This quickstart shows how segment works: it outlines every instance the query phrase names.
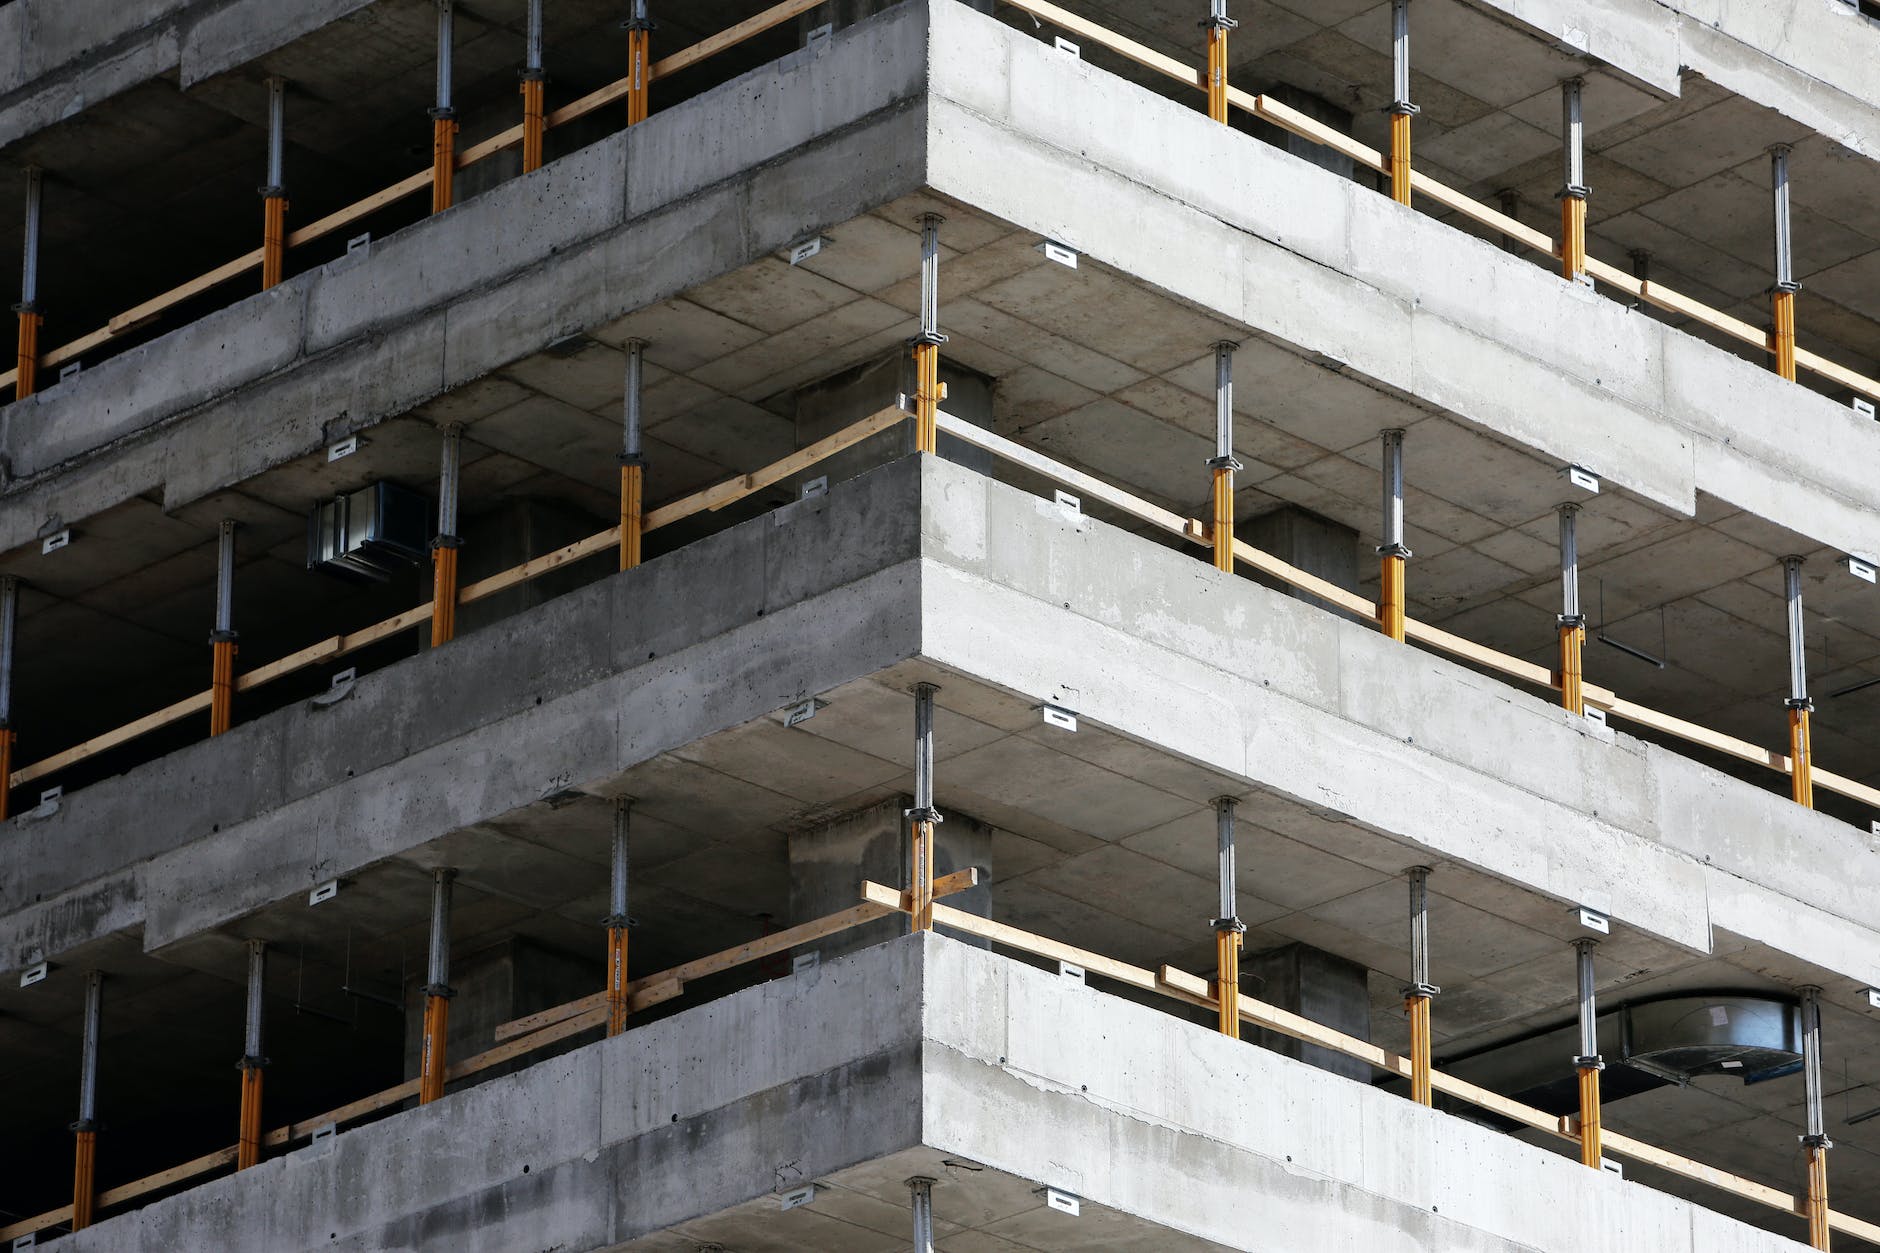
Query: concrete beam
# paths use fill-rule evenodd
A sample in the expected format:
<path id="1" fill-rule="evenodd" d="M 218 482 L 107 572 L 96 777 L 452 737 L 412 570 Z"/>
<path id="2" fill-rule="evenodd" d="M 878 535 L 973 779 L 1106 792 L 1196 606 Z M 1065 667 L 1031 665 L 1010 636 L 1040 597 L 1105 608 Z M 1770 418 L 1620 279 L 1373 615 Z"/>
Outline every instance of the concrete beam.
<path id="1" fill-rule="evenodd" d="M 175 74 L 184 88 L 281 47 L 307 33 L 370 4 L 373 0 L 308 0 L 285 7 L 271 0 L 17 0 L 0 8 L 0 130 L 0 148 L 150 80 Z"/>
<path id="2" fill-rule="evenodd" d="M 941 1237 L 1019 1232 L 998 1222 L 1041 1224 L 1026 1248 L 1088 1248 L 1102 1207 L 1123 1219 L 1103 1248 L 1269 1248 L 1464 1249 L 1483 1253 L 1596 1248 L 1657 1253 L 1778 1253 L 1794 1243 L 1465 1121 L 940 936 L 910 936 L 727 997 L 106 1221 L 69 1239 L 74 1253 L 198 1247 L 353 1250 L 414 1247 L 602 1249 L 686 1225 L 667 1240 L 705 1238 L 715 1215 L 755 1201 L 771 1239 L 835 1250 L 891 1247 L 889 1171 L 934 1174 Z M 1022 1205 L 992 1206 L 999 1176 L 1074 1192 L 1090 1206 L 1080 1220 L 1052 1212 L 1017 1188 Z M 774 1193 L 798 1181 L 824 1184 L 820 1197 L 795 1211 L 777 1209 Z M 861 1232 L 832 1221 L 861 1209 L 875 1219 Z M 946 1170 L 944 1159 L 979 1164 L 990 1171 Z"/>
<path id="3" fill-rule="evenodd" d="M 1880 428 L 1846 406 L 1787 383 L 1763 369 L 1278 150 L 948 3 L 934 9 L 934 41 L 960 53 L 936 60 L 931 87 L 930 162 L 933 188 L 1039 235 L 1069 243 L 1098 261 L 1353 374 L 1383 391 L 1441 411 L 1561 461 L 1586 465 L 1640 495 L 1692 516 L 1699 489 L 1831 546 L 1861 552 L 1880 516 L 1880 491 L 1858 468 L 1880 460 Z M 1145 228 L 1119 232 L 1116 222 L 1143 223 Z"/>
<path id="4" fill-rule="evenodd" d="M 1866 907 L 1880 884 L 1863 832 L 1755 786 L 1568 714 L 1552 704 L 1286 596 L 931 457 L 900 462 L 366 677 L 353 697 L 323 712 L 294 706 L 70 796 L 50 820 L 17 824 L 0 882 L 0 965 L 9 969 L 136 925 L 153 951 L 573 785 L 602 794 L 628 768 L 910 658 L 1031 702 L 1064 703 L 1154 754 L 1172 755 L 1404 842 L 1376 855 L 1392 875 L 1423 854 L 1471 867 L 1704 955 L 1720 931 L 1752 938 L 1853 980 L 1880 985 L 1880 936 Z"/>
<path id="5" fill-rule="evenodd" d="M 157 492 L 171 509 L 305 455 L 583 330 L 592 330 L 916 189 L 923 183 L 920 94 L 926 66 L 924 13 L 913 5 L 839 34 L 818 54 L 796 53 L 390 237 L 191 324 L 0 410 L 0 448 L 11 477 L 0 513 L 0 552 L 30 542 L 53 518 L 77 521 L 140 493 Z"/>
<path id="6" fill-rule="evenodd" d="M 0 446 L 15 475 L 0 516 L 0 551 L 139 495 L 154 492 L 172 509 L 262 473 L 533 353 L 570 333 L 591 330 L 926 185 L 1022 228 L 1074 244 L 1092 257 L 1367 383 L 1562 461 L 1590 465 L 1616 484 L 1689 515 L 1701 490 L 1829 546 L 1864 553 L 1880 515 L 1880 490 L 1859 468 L 1880 461 L 1880 428 L 1822 396 L 1380 197 L 952 3 L 903 6 L 839 33 L 824 54 L 799 53 L 378 243 L 372 249 L 213 315 L 0 412 Z"/>

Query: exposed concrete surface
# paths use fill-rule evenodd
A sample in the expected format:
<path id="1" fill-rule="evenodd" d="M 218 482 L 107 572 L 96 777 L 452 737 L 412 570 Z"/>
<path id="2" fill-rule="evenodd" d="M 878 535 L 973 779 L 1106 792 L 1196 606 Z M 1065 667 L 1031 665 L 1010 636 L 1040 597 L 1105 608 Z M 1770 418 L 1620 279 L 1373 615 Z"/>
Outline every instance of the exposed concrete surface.
<path id="1" fill-rule="evenodd" d="M 922 654 L 935 663 L 1036 699 L 1060 702 L 1118 732 L 1555 896 L 1564 906 L 1584 903 L 1696 952 L 1711 950 L 1713 928 L 1763 939 L 1816 965 L 1865 981 L 1880 976 L 1880 939 L 1863 920 L 1880 862 L 1857 829 L 1677 755 L 1568 714 L 1552 704 L 1251 583 L 994 483 L 948 483 L 945 510 L 924 511 Z"/>
<path id="2" fill-rule="evenodd" d="M 1880 494 L 1858 468 L 1880 460 L 1880 428 L 1847 408 L 1506 254 L 1499 249 L 1142 90 L 949 4 L 934 6 L 934 41 L 959 53 L 935 62 L 929 163 L 935 188 L 1253 328 L 1349 368 L 1375 387 L 1444 409 L 1499 435 L 1596 471 L 1650 499 L 1690 515 L 1698 488 L 1802 533 L 1855 552 L 1870 545 Z M 1117 231 L 1116 222 L 1154 222 L 1154 230 Z"/>
<path id="3" fill-rule="evenodd" d="M 1880 158 L 1880 28 L 1838 0 L 1532 0 L 1475 0 L 1477 4 L 1503 12 L 1543 35 L 1616 68 L 1661 93 L 1680 94 L 1680 71 L 1688 68 L 1742 96 L 1774 109 L 1871 158 Z"/>
<path id="4" fill-rule="evenodd" d="M 652 561 L 362 679 L 351 696 L 330 708 L 292 707 L 82 791 L 46 820 L 13 824 L 0 890 L 0 952 L 8 968 L 140 921 L 153 948 L 481 820 L 784 706 L 918 652 L 917 517 L 908 508 L 921 468 L 908 460 Z M 153 794 L 179 802 L 152 809 Z M 850 596 L 826 595 L 851 583 Z"/>
<path id="5" fill-rule="evenodd" d="M 314 29 L 366 6 L 373 0 L 299 0 L 288 6 L 273 0 L 17 0 L 0 8 L 0 147 L 82 111 L 118 93 L 161 76 L 177 74 L 184 88 L 273 50 Z"/>
<path id="6" fill-rule="evenodd" d="M 0 551 L 29 541 L 59 517 L 75 521 L 137 494 L 156 491 L 173 507 L 312 451 L 579 331 L 604 324 L 917 188 L 922 183 L 919 94 L 925 71 L 924 11 L 913 5 L 836 36 L 821 52 L 788 57 L 370 246 L 370 250 L 295 278 L 0 410 L 0 442 L 16 479 L 39 481 L 15 486 L 0 522 Z"/>
<path id="7" fill-rule="evenodd" d="M 1602 909 L 1626 925 L 1700 954 L 1712 951 L 1714 930 L 1753 939 L 1850 978 L 1880 985 L 1880 944 L 1866 908 L 1880 864 L 1854 827 L 1574 716 L 1544 701 L 1167 549 L 936 459 L 906 460 L 368 677 L 353 697 L 323 712 L 290 708 L 72 796 L 51 820 L 12 825 L 15 852 L 0 883 L 0 959 L 10 968 L 140 922 L 153 950 L 572 785 L 598 790 L 631 765 L 913 657 L 1032 700 L 1063 704 L 1122 735 L 1557 898 Z M 641 606 L 684 604 L 688 615 L 646 614 Z M 1391 848 L 1386 872 L 1402 871 L 1404 850 Z M 152 794 L 179 800 L 153 812 Z"/>
<path id="8" fill-rule="evenodd" d="M 70 1239 L 74 1251 L 202 1247 L 292 1249 L 601 1249 L 917 1147 L 1059 1188 L 1164 1228 L 1103 1246 L 1129 1250 L 1171 1247 L 1176 1232 L 1231 1248 L 1271 1250 L 1613 1250 L 1617 1253 L 1778 1253 L 1795 1243 L 1388 1094 L 942 937 L 906 937 L 675 1016 L 107 1221 Z M 942 1248 L 971 1219 L 974 1172 L 937 1169 L 936 1207 Z M 834 1250 L 900 1248 L 904 1238 L 877 1231 L 815 1245 Z M 821 1197 L 800 1214 L 772 1212 L 776 1237 L 816 1217 Z"/>
<path id="9" fill-rule="evenodd" d="M 1700 489 L 1833 547 L 1868 550 L 1880 496 L 1860 468 L 1880 460 L 1880 430 L 1850 410 L 1315 167 L 1113 78 L 953 3 L 905 6 L 837 34 L 826 50 L 797 54 L 374 245 L 370 254 L 306 274 L 5 409 L 0 439 L 17 480 L 0 527 L 1 550 L 143 493 L 174 509 L 477 378 L 574 331 L 590 330 L 925 184 L 1031 231 L 1070 242 L 1101 261 L 1351 372 L 1385 393 L 1451 412 L 1498 436 L 1596 469 L 1621 486 L 1690 515 Z"/>

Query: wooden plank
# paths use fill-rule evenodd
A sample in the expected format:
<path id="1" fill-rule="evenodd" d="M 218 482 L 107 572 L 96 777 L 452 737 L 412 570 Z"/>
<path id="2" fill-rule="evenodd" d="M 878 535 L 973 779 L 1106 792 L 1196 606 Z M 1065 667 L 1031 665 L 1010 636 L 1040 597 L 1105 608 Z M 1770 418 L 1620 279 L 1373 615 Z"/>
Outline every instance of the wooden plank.
<path id="1" fill-rule="evenodd" d="M 1567 1139 L 1577 1140 L 1577 1136 L 1570 1128 L 1571 1120 L 1545 1112 L 1435 1070 L 1431 1071 L 1432 1090 L 1458 1098 L 1515 1122 Z M 1408 1063 L 1406 1059 L 1404 1073 L 1408 1074 Z"/>
<path id="2" fill-rule="evenodd" d="M 51 367 L 66 363 L 79 357 L 93 348 L 109 343 L 115 336 L 107 327 L 98 329 L 41 356 L 41 367 Z"/>
<path id="3" fill-rule="evenodd" d="M 1590 256 L 1586 260 L 1586 269 L 1598 282 L 1621 291 L 1634 297 L 1643 298 L 1643 282 L 1629 273 Z"/>
<path id="4" fill-rule="evenodd" d="M 558 109 L 550 111 L 545 115 L 545 126 L 551 129 L 582 117 L 607 105 L 626 98 L 630 89 L 630 79 L 623 77 Z"/>
<path id="5" fill-rule="evenodd" d="M 653 63 L 649 70 L 649 79 L 653 81 L 672 75 L 817 7 L 823 0 L 787 0 Z"/>
<path id="6" fill-rule="evenodd" d="M 620 542 L 618 526 L 600 532 L 461 588 L 459 594 L 459 603 L 464 604 L 485 598 L 576 561 L 605 552 L 617 550 Z"/>
<path id="7" fill-rule="evenodd" d="M 1797 364 L 1866 397 L 1880 401 L 1880 381 L 1860 374 L 1823 357 L 1814 352 L 1798 347 L 1796 351 Z"/>
<path id="8" fill-rule="evenodd" d="M 1191 86 L 1205 89 L 1207 81 L 1203 72 L 1171 57 L 1166 56 L 1043 0 L 1004 0 L 1009 6 L 1051 23 L 1087 43 L 1103 47 L 1131 61 Z"/>
<path id="9" fill-rule="evenodd" d="M 279 1127 L 267 1133 L 263 1140 L 266 1145 L 275 1146 L 310 1137 L 313 1132 L 326 1125 L 344 1123 L 415 1097 L 419 1091 L 420 1081 L 415 1078 L 288 1126 Z"/>
<path id="10" fill-rule="evenodd" d="M 457 155 L 455 168 L 462 169 L 498 152 L 521 143 L 524 136 L 524 128 L 520 123 L 460 151 Z"/>
<path id="11" fill-rule="evenodd" d="M 1654 282 L 1647 281 L 1639 285 L 1640 298 L 1670 312 L 1688 317 L 1723 334 L 1752 345 L 1767 347 L 1769 335 L 1764 330 L 1724 314 L 1701 303 Z"/>
<path id="12" fill-rule="evenodd" d="M 1155 972 L 1108 958 L 1099 954 L 1043 937 L 948 906 L 936 903 L 933 908 L 934 923 L 1050 960 L 1066 962 L 1083 967 L 1087 972 L 1152 992 L 1157 991 Z"/>
<path id="13" fill-rule="evenodd" d="M 895 906 L 865 903 L 795 926 L 631 982 L 628 991 L 631 996 L 667 981 L 681 985 L 839 933 L 894 911 Z M 495 1028 L 495 1039 L 505 1042 L 572 1017 L 606 1009 L 605 990 L 500 1024 Z"/>
<path id="14" fill-rule="evenodd" d="M 259 269 L 264 253 L 259 248 L 111 318 L 106 328 L 116 335 L 147 322 L 173 306 L 196 296 L 251 269 Z"/>
<path id="15" fill-rule="evenodd" d="M 1804 1211 L 1794 1195 L 1703 1164 L 1692 1159 L 1656 1147 L 1609 1129 L 1602 1129 L 1602 1147 L 1606 1152 L 1632 1159 L 1711 1186 L 1739 1197 L 1789 1213 L 1801 1215 Z"/>
<path id="16" fill-rule="evenodd" d="M 797 452 L 750 473 L 688 495 L 643 515 L 642 532 L 646 533 L 704 511 L 721 509 L 899 423 L 913 416 L 897 407 L 889 407 Z"/>
<path id="17" fill-rule="evenodd" d="M 122 726 L 43 759 L 13 773 L 10 784 L 17 786 L 46 776 L 74 763 L 121 745 L 140 736 L 210 707 L 212 693 L 204 691 Z"/>
<path id="18" fill-rule="evenodd" d="M 1876 789 L 1816 766 L 1812 770 L 1812 778 L 1816 786 L 1827 789 L 1880 809 L 1880 789 Z"/>
<path id="19" fill-rule="evenodd" d="M 238 676 L 236 682 L 236 691 L 247 691 L 309 665 L 341 657 L 429 621 L 433 612 L 428 603 L 413 608 L 371 626 L 343 635 L 332 637 Z"/>
<path id="20" fill-rule="evenodd" d="M 1546 255 L 1557 256 L 1557 247 L 1552 237 L 1536 230 L 1421 173 L 1412 171 L 1413 192 Z"/>
<path id="21" fill-rule="evenodd" d="M 69 1222 L 72 1216 L 72 1206 L 68 1204 L 61 1207 L 35 1215 L 0 1228 L 0 1241 L 11 1241 L 21 1236 L 59 1224 Z"/>
<path id="22" fill-rule="evenodd" d="M 1098 502 L 1175 534 L 1190 538 L 1190 527 L 1199 525 L 1181 515 L 1154 505 L 993 432 L 942 412 L 937 417 L 938 429 L 1007 461 L 1075 491 L 1086 500 Z"/>
<path id="23" fill-rule="evenodd" d="M 1387 160 L 1380 152 L 1268 96 L 1252 94 L 1230 87 L 1227 93 L 1229 103 L 1301 137 L 1346 156 L 1358 164 L 1380 172 L 1387 172 Z"/>
<path id="24" fill-rule="evenodd" d="M 1831 1228 L 1867 1241 L 1880 1246 L 1880 1225 L 1855 1218 L 1838 1211 L 1830 1210 L 1828 1217 Z"/>
<path id="25" fill-rule="evenodd" d="M 1554 672 L 1546 667 L 1525 661 L 1478 644 L 1433 626 L 1406 618 L 1406 637 L 1412 641 L 1425 644 L 1450 654 L 1540 687 L 1553 688 L 1558 686 Z"/>
<path id="26" fill-rule="evenodd" d="M 1296 567 L 1237 538 L 1232 544 L 1235 560 L 1244 563 L 1259 571 L 1308 593 L 1341 609 L 1375 620 L 1379 612 L 1376 603 Z"/>
<path id="27" fill-rule="evenodd" d="M 146 1177 L 99 1193 L 95 1202 L 101 1207 L 122 1203 L 226 1166 L 233 1166 L 237 1159 L 237 1146 L 232 1145 Z"/>
<path id="28" fill-rule="evenodd" d="M 1739 759 L 1787 773 L 1788 761 L 1786 755 L 1773 752 L 1762 747 L 1659 712 L 1627 700 L 1615 698 L 1607 707 L 1609 713 L 1640 725 L 1666 733 Z"/>
<path id="29" fill-rule="evenodd" d="M 288 233 L 287 244 L 290 248 L 303 245 L 356 222 L 408 196 L 430 188 L 433 176 L 428 168 L 311 223 Z"/>

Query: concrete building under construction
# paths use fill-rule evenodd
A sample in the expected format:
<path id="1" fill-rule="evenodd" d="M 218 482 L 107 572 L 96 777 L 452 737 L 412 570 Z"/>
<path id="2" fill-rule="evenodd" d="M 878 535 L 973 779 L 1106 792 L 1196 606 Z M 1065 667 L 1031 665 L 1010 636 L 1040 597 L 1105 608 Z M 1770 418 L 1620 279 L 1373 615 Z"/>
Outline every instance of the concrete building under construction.
<path id="1" fill-rule="evenodd" d="M 0 289 L 17 289 L 18 357 L 0 385 L 0 1243 L 15 1250 L 1104 1250 L 1737 1253 L 1880 1246 L 1880 2 L 1835 0 L 0 0 L 0 242 Z"/>

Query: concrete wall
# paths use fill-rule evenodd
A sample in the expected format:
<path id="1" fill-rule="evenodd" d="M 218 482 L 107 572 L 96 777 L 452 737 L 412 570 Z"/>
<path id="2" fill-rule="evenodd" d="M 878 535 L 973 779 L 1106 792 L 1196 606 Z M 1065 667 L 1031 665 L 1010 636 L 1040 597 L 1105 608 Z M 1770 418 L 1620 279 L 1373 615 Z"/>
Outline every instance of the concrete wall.
<path id="1" fill-rule="evenodd" d="M 631 765 L 915 656 L 1038 702 L 1072 703 L 1084 717 L 1134 739 L 1571 904 L 1599 907 L 1622 924 L 1699 953 L 1712 952 L 1716 930 L 1760 941 L 1822 969 L 1880 986 L 1880 938 L 1867 905 L 1880 885 L 1880 859 L 1849 824 L 1562 711 L 1557 706 L 1180 554 L 934 458 L 900 462 L 366 678 L 354 696 L 325 712 L 291 707 L 70 797 L 50 820 L 11 823 L 0 883 L 0 961 L 7 969 L 137 924 L 153 950 L 573 784 L 599 791 Z M 645 605 L 688 605 L 686 614 L 647 618 Z M 1410 860 L 1400 847 L 1378 854 L 1394 874 Z M 150 795 L 178 798 L 153 811 Z"/>
<path id="2" fill-rule="evenodd" d="M 566 1250 L 600 1249 L 774 1193 L 781 1182 L 813 1181 L 917 1147 L 931 1170 L 941 1154 L 1063 1189 L 1173 1232 L 1264 1253 L 1610 1250 L 1614 1253 L 1776 1253 L 1799 1245 L 1433 1110 L 939 936 L 902 939 L 739 993 L 98 1224 L 66 1241 L 74 1253 L 188 1248 Z M 973 1173 L 937 1170 L 936 1210 L 964 1214 L 976 1188 Z M 802 1218 L 771 1212 L 773 1234 Z M 1103 1247 L 1158 1248 L 1151 1238 Z"/>
<path id="3" fill-rule="evenodd" d="M 1880 27 L 1862 20 L 1843 0 L 1472 0 L 1481 6 L 1503 12 L 1544 36 L 1601 60 L 1663 94 L 1678 95 L 1681 69 L 1688 67 L 1735 93 L 1780 112 L 1869 157 L 1880 159 Z"/>
<path id="4" fill-rule="evenodd" d="M 364 677 L 349 697 L 327 709 L 297 704 L 70 795 L 51 818 L 8 823 L 0 866 L 0 967 L 16 968 L 102 935 L 140 926 L 152 950 L 575 783 L 602 781 L 630 765 L 903 660 L 919 649 L 918 518 L 904 503 L 916 493 L 921 467 L 906 460 L 769 514 Z"/>
<path id="5" fill-rule="evenodd" d="M 579 331 L 594 328 L 924 185 L 1054 239 L 1299 351 L 1339 363 L 1374 387 L 1433 406 L 1690 515 L 1699 489 L 1827 545 L 1861 553 L 1871 549 L 1880 489 L 1862 468 L 1880 462 L 1880 428 L 1847 408 L 1295 158 L 1101 72 L 949 0 L 903 6 L 838 34 L 820 58 L 799 54 L 723 87 L 373 246 L 370 254 L 306 274 L 0 411 L 0 447 L 15 475 L 0 516 L 0 551 L 144 492 L 173 508 L 305 454 Z"/>
<path id="6" fill-rule="evenodd" d="M 156 493 L 172 508 L 295 459 L 583 330 L 592 330 L 920 187 L 925 60 L 924 12 L 915 4 L 835 37 L 819 57 L 800 54 L 747 75 L 371 246 L 222 310 L 0 410 L 0 452 L 11 469 L 0 520 L 0 551 L 18 547 L 61 519 L 74 523 L 139 493 Z"/>
<path id="7" fill-rule="evenodd" d="M 183 88 L 283 46 L 299 36 L 366 6 L 371 0 L 209 0 L 17 0 L 0 8 L 0 148 L 151 79 L 175 74 Z"/>
<path id="8" fill-rule="evenodd" d="M 1755 938 L 1822 968 L 1871 984 L 1880 979 L 1880 938 L 1867 903 L 1880 887 L 1880 860 L 1862 830 L 1680 756 L 1579 718 L 1544 700 L 1212 567 L 1196 554 L 1179 554 L 987 480 L 949 483 L 943 508 L 924 509 L 922 656 L 1033 700 L 1070 702 L 1084 718 L 1170 752 L 1557 898 L 1602 909 L 1631 927 L 1700 953 L 1712 951 L 1714 930 Z M 1395 874 L 1411 863 L 1399 851 L 1379 866 Z"/>
<path id="9" fill-rule="evenodd" d="M 1862 553 L 1880 522 L 1880 488 L 1862 468 L 1880 463 L 1880 425 L 1758 367 L 1298 159 L 952 4 L 935 5 L 933 40 L 954 53 L 935 61 L 931 88 L 929 176 L 935 189 L 1052 239 L 1280 342 L 1342 365 L 1385 392 L 1410 397 L 1562 461 L 1590 466 L 1621 486 L 1689 515 L 1699 489 L 1828 545 Z M 1116 230 L 1117 222 L 1153 224 L 1153 229 Z"/>

